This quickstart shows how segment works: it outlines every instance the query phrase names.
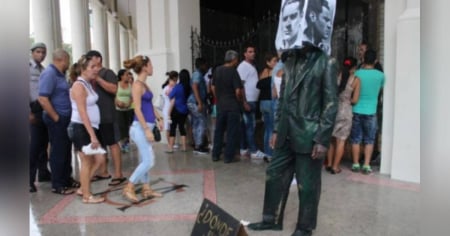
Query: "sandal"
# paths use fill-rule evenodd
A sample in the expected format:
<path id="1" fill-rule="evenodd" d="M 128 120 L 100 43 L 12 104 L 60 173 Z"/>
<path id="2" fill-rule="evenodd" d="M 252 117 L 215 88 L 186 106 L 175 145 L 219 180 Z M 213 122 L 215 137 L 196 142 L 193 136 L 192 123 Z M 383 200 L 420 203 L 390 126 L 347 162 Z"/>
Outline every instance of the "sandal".
<path id="1" fill-rule="evenodd" d="M 81 188 L 80 188 L 76 190 L 76 194 L 79 196 L 83 196 L 83 194 Z"/>
<path id="2" fill-rule="evenodd" d="M 336 170 L 331 168 L 330 173 L 333 174 L 337 174 L 341 173 L 342 170 L 340 169 L 336 169 Z"/>
<path id="3" fill-rule="evenodd" d="M 331 172 L 332 168 L 331 166 L 327 166 L 325 169 L 326 171 Z"/>
<path id="4" fill-rule="evenodd" d="M 77 180 L 72 179 L 67 187 L 70 188 L 80 188 L 81 185 L 80 182 L 76 181 Z"/>
<path id="5" fill-rule="evenodd" d="M 105 177 L 98 175 L 96 175 L 92 177 L 91 182 L 94 182 L 102 180 L 103 180 L 109 179 L 113 176 L 109 175 Z"/>
<path id="6" fill-rule="evenodd" d="M 82 199 L 82 202 L 88 204 L 95 204 L 100 203 L 105 201 L 106 200 L 102 197 L 95 197 L 92 195 L 90 195 L 87 199 L 85 198 Z"/>
<path id="7" fill-rule="evenodd" d="M 122 194 L 124 198 L 133 203 L 135 203 L 139 201 L 136 196 L 134 188 L 134 186 L 125 186 L 123 189 L 123 190 Z"/>
<path id="8" fill-rule="evenodd" d="M 110 183 L 107 185 L 112 186 L 116 186 L 121 184 L 125 182 L 127 179 L 126 177 L 122 177 L 120 178 L 115 178 L 111 179 Z"/>
<path id="9" fill-rule="evenodd" d="M 148 184 L 144 184 L 142 187 L 142 193 L 141 193 L 143 198 L 145 199 L 151 197 L 162 197 L 163 195 L 161 193 L 157 192 L 152 189 L 151 188 Z"/>
<path id="10" fill-rule="evenodd" d="M 52 189 L 52 192 L 56 194 L 65 195 L 70 195 L 74 193 L 75 191 L 69 189 L 65 187 L 64 188 Z"/>

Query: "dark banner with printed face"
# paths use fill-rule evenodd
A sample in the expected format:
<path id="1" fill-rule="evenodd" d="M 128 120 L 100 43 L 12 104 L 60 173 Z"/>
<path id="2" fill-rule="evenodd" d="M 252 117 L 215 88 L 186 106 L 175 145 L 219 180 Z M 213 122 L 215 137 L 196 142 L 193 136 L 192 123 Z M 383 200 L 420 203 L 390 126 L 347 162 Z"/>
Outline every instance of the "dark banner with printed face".
<path id="1" fill-rule="evenodd" d="M 330 56 L 331 50 L 331 40 L 333 29 L 333 25 L 336 9 L 336 0 L 282 0 L 280 11 L 278 27 L 275 43 L 276 49 L 279 51 L 295 48 L 301 48 L 304 42 L 308 42 L 322 49 L 326 53 Z"/>
<path id="2" fill-rule="evenodd" d="M 245 230 L 239 221 L 215 204 L 209 200 L 205 198 L 200 208 L 191 236 L 248 236 Z"/>

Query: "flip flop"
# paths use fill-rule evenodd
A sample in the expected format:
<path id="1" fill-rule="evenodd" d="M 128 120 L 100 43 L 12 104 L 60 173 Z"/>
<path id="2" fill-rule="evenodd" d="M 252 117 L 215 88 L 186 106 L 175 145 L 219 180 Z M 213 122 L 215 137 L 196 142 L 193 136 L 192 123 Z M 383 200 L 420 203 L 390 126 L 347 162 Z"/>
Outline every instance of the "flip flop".
<path id="1" fill-rule="evenodd" d="M 127 179 L 126 177 L 122 177 L 120 178 L 115 178 L 111 179 L 111 182 L 107 185 L 112 186 L 116 186 L 121 184 L 125 182 Z"/>
<path id="2" fill-rule="evenodd" d="M 75 191 L 65 188 L 60 188 L 58 189 L 52 189 L 52 192 L 56 194 L 65 195 L 70 195 L 74 193 Z"/>
<path id="3" fill-rule="evenodd" d="M 103 180 L 109 179 L 113 176 L 109 175 L 105 177 L 99 175 L 95 175 L 91 180 L 91 182 L 94 182 L 102 180 Z"/>

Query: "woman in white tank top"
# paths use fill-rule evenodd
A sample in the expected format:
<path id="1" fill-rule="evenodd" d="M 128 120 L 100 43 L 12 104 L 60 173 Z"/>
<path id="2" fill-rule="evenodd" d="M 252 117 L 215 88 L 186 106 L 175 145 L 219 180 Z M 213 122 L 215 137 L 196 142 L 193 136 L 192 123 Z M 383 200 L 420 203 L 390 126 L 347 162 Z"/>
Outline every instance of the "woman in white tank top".
<path id="1" fill-rule="evenodd" d="M 99 203 L 104 201 L 104 197 L 95 197 L 91 194 L 90 187 L 90 180 L 93 174 L 104 160 L 104 155 L 97 152 L 101 147 L 98 138 L 98 129 L 100 121 L 100 113 L 97 104 L 98 96 L 90 84 L 92 80 L 95 80 L 101 67 L 100 65 L 101 59 L 97 57 L 87 57 L 83 55 L 78 62 L 74 66 L 79 75 L 77 79 L 73 84 L 70 93 L 70 97 L 72 105 L 72 110 L 71 123 L 68 130 L 69 134 L 78 153 L 81 161 L 80 176 L 81 187 L 77 190 L 77 194 L 83 196 L 82 203 Z M 81 148 L 90 144 L 90 150 L 97 154 L 93 154 Z"/>

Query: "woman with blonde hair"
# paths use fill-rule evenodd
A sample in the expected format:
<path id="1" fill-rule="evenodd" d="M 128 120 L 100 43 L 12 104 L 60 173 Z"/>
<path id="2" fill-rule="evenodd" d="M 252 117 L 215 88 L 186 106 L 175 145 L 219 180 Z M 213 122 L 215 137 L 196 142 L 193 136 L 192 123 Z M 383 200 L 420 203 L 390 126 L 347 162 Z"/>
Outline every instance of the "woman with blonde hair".
<path id="1" fill-rule="evenodd" d="M 146 83 L 147 77 L 152 75 L 153 69 L 150 59 L 146 56 L 139 55 L 131 59 L 124 61 L 124 67 L 128 69 L 133 69 L 138 75 L 132 86 L 132 97 L 134 104 L 134 111 L 135 113 L 134 120 L 130 128 L 130 137 L 136 144 L 138 149 L 140 162 L 130 177 L 128 184 L 124 187 L 123 192 L 124 197 L 131 202 L 135 202 L 139 201 L 135 192 L 135 186 L 138 182 L 142 183 L 142 198 L 155 197 L 162 197 L 162 194 L 151 189 L 149 171 L 154 164 L 154 152 L 152 146 L 152 142 L 154 142 L 154 136 L 152 131 L 158 120 L 159 122 L 159 129 L 163 128 L 163 120 L 154 107 L 152 102 L 153 94 Z"/>
<path id="2" fill-rule="evenodd" d="M 81 161 L 80 176 L 81 187 L 78 189 L 77 194 L 82 195 L 82 203 L 100 203 L 104 201 L 104 197 L 94 197 L 90 191 L 90 178 L 96 170 L 105 159 L 98 139 L 99 135 L 100 114 L 99 109 L 97 104 L 98 96 L 91 84 L 91 80 L 94 80 L 98 75 L 98 71 L 100 70 L 98 57 L 88 57 L 83 55 L 76 65 L 74 65 L 73 71 L 78 71 L 78 77 L 74 81 L 70 93 L 70 97 L 72 109 L 71 122 L 68 127 L 68 135 L 72 141 Z"/>

